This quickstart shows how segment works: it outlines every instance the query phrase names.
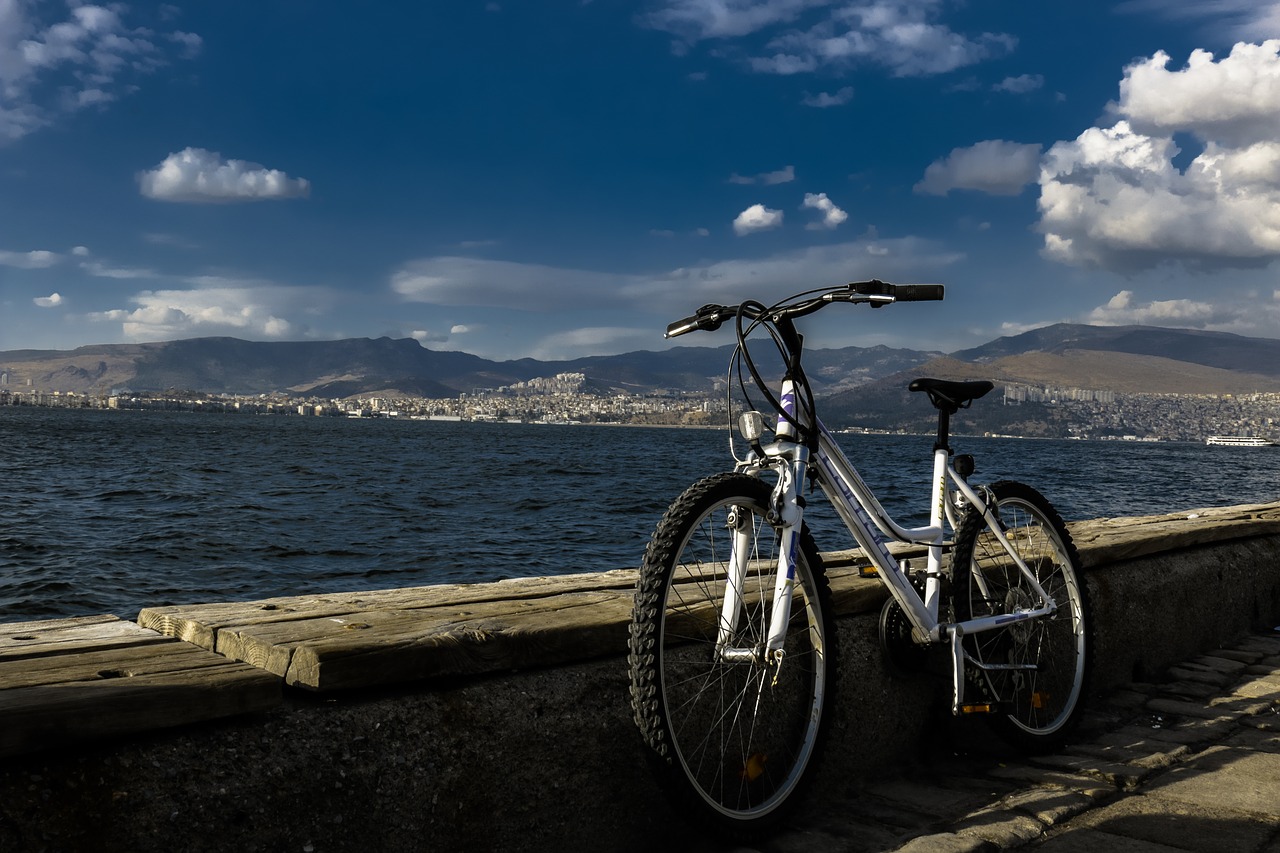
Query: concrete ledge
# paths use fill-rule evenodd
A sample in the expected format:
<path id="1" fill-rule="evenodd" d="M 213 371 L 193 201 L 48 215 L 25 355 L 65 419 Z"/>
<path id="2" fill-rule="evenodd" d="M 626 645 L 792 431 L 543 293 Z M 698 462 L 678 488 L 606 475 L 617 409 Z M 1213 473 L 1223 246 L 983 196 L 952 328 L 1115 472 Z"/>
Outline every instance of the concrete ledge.
<path id="1" fill-rule="evenodd" d="M 326 691 L 394 684 L 455 675 L 474 675 L 625 654 L 635 574 L 630 570 L 547 578 L 518 579 L 486 584 L 437 586 L 370 592 L 270 599 L 265 601 L 143 609 L 139 616 L 140 625 L 195 644 L 233 660 L 248 662 L 280 677 L 290 686 Z M 1263 504 L 1134 518 L 1098 520 L 1071 525 L 1086 570 L 1112 566 L 1121 562 L 1248 537 L 1280 533 L 1280 505 Z M 886 594 L 877 580 L 861 577 L 862 555 L 856 550 L 826 554 L 838 616 L 877 613 Z M 919 553 L 919 549 L 899 548 L 901 556 Z"/>
<path id="2" fill-rule="evenodd" d="M 502 601 L 489 590 L 456 587 L 449 602 L 433 606 L 453 609 L 442 659 L 478 662 L 476 669 L 410 669 L 411 683 L 392 685 L 378 672 L 360 689 L 319 686 L 285 693 L 283 704 L 244 716 L 122 739 L 118 737 L 6 759 L 0 766 L 0 849 L 195 850 L 328 850 L 653 849 L 654 845 L 685 847 L 689 839 L 648 776 L 627 705 L 627 674 L 615 627 L 608 627 L 586 659 L 563 658 L 554 666 L 524 669 L 519 636 L 553 649 L 559 643 L 516 616 L 565 594 L 586 606 L 552 609 L 580 615 L 629 598 L 620 573 L 607 573 L 593 590 L 578 578 L 548 583 L 573 585 L 483 611 L 472 609 Z M 1280 503 L 1071 525 L 1080 544 L 1094 606 L 1096 692 L 1151 678 L 1176 661 L 1229 643 L 1254 627 L 1272 628 L 1280 615 Z M 857 577 L 856 555 L 836 555 L 842 617 L 841 697 L 819 779 L 829 799 L 847 795 L 868 777 L 956 732 L 946 709 L 946 685 L 929 679 L 893 680 L 882 669 L 876 636 L 876 584 Z M 245 633 L 240 617 L 224 609 L 225 623 L 205 619 L 206 643 Z M 388 605 L 400 591 L 378 594 L 380 606 L 359 613 L 398 613 L 395 629 L 404 630 L 416 608 Z M 361 617 L 355 629 L 330 621 L 333 634 L 360 637 L 372 656 L 374 623 Z M 314 610 L 298 624 L 351 617 Z M 269 664 L 289 674 L 301 644 L 289 647 L 288 664 Z M 337 596 L 308 599 L 318 607 L 331 606 Z M 286 620 L 262 631 L 283 633 Z M 181 620 L 168 613 L 175 633 Z"/>

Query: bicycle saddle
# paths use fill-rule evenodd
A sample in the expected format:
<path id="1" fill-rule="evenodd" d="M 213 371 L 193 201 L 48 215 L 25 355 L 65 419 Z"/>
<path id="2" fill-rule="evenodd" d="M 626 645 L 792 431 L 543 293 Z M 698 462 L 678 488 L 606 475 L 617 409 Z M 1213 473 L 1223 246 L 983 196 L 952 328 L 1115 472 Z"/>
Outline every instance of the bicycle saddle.
<path id="1" fill-rule="evenodd" d="M 991 382 L 983 380 L 967 381 L 958 381 L 928 378 L 919 378 L 912 381 L 909 386 L 909 391 L 915 392 L 922 391 L 927 393 L 931 402 L 936 408 L 954 412 L 991 391 L 995 385 Z"/>

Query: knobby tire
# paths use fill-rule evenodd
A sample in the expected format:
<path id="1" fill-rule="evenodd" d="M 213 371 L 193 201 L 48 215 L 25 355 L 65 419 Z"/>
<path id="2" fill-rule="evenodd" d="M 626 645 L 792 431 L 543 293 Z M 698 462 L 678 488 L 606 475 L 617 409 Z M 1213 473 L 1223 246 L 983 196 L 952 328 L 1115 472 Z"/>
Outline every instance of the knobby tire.
<path id="1" fill-rule="evenodd" d="M 995 713 L 988 718 L 999 735 L 1029 753 L 1058 750 L 1078 721 L 1083 708 L 1091 655 L 1091 617 L 1088 597 L 1076 550 L 1061 517 L 1038 491 L 1018 482 L 1002 481 L 987 487 L 997 513 L 1003 537 L 1013 545 L 1059 609 L 1053 615 L 963 637 L 967 653 L 981 665 L 1034 665 L 1034 669 L 983 669 L 970 665 L 965 702 L 994 702 Z M 952 591 L 957 621 L 996 615 L 1036 606 L 1026 580 L 976 509 L 970 508 L 957 531 L 952 566 Z"/>
<path id="2" fill-rule="evenodd" d="M 744 835 L 772 825 L 782 818 L 811 779 L 834 692 L 836 633 L 829 585 L 808 528 L 802 530 L 796 551 L 793 601 L 781 668 L 752 660 L 727 661 L 715 653 L 731 536 L 728 518 L 736 510 L 752 535 L 751 557 L 732 647 L 741 649 L 762 647 L 772 605 L 779 536 L 766 519 L 772 490 L 766 482 L 748 474 L 728 473 L 709 477 L 688 488 L 661 518 L 645 554 L 639 575 L 629 640 L 632 709 L 651 761 L 669 797 L 690 816 L 729 834 Z"/>

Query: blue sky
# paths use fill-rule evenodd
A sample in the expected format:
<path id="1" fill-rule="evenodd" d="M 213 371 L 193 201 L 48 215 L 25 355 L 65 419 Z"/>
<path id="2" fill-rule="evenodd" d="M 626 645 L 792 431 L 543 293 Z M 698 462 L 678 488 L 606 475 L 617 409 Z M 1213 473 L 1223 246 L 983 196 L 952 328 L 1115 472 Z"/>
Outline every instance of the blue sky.
<path id="1" fill-rule="evenodd" d="M 554 359 L 664 347 L 662 328 L 706 302 L 768 301 L 810 287 L 866 278 L 947 284 L 947 301 L 874 311 L 837 307 L 812 319 L 811 345 L 883 344 L 949 351 L 1052 322 L 1145 323 L 1280 337 L 1280 40 L 1280 2 L 1135 0 L 1123 2 L 718 0 L 354 3 L 291 0 L 93 6 L 58 0 L 0 0 L 0 351 L 225 335 L 260 341 L 392 336 L 494 358 Z M 680 339 L 680 343 L 722 344 L 728 336 Z"/>

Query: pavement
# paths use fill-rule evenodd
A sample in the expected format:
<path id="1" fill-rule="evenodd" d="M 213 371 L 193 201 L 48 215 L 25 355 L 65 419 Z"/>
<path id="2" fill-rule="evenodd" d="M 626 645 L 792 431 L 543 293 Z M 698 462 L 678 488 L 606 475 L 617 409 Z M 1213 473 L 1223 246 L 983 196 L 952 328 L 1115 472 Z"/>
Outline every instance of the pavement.
<path id="1" fill-rule="evenodd" d="M 984 853 L 1013 849 L 1050 853 L 1166 853 L 1174 850 L 1201 853 L 1280 853 L 1280 633 L 1251 634 L 1232 646 L 1190 659 L 1166 671 L 1159 684 L 1135 683 L 1092 705 L 1072 743 L 1060 753 L 1030 758 L 986 745 L 921 763 L 897 777 L 870 783 L 840 809 L 801 810 L 792 825 L 760 845 L 739 845 L 734 852 L 787 853 Z"/>

